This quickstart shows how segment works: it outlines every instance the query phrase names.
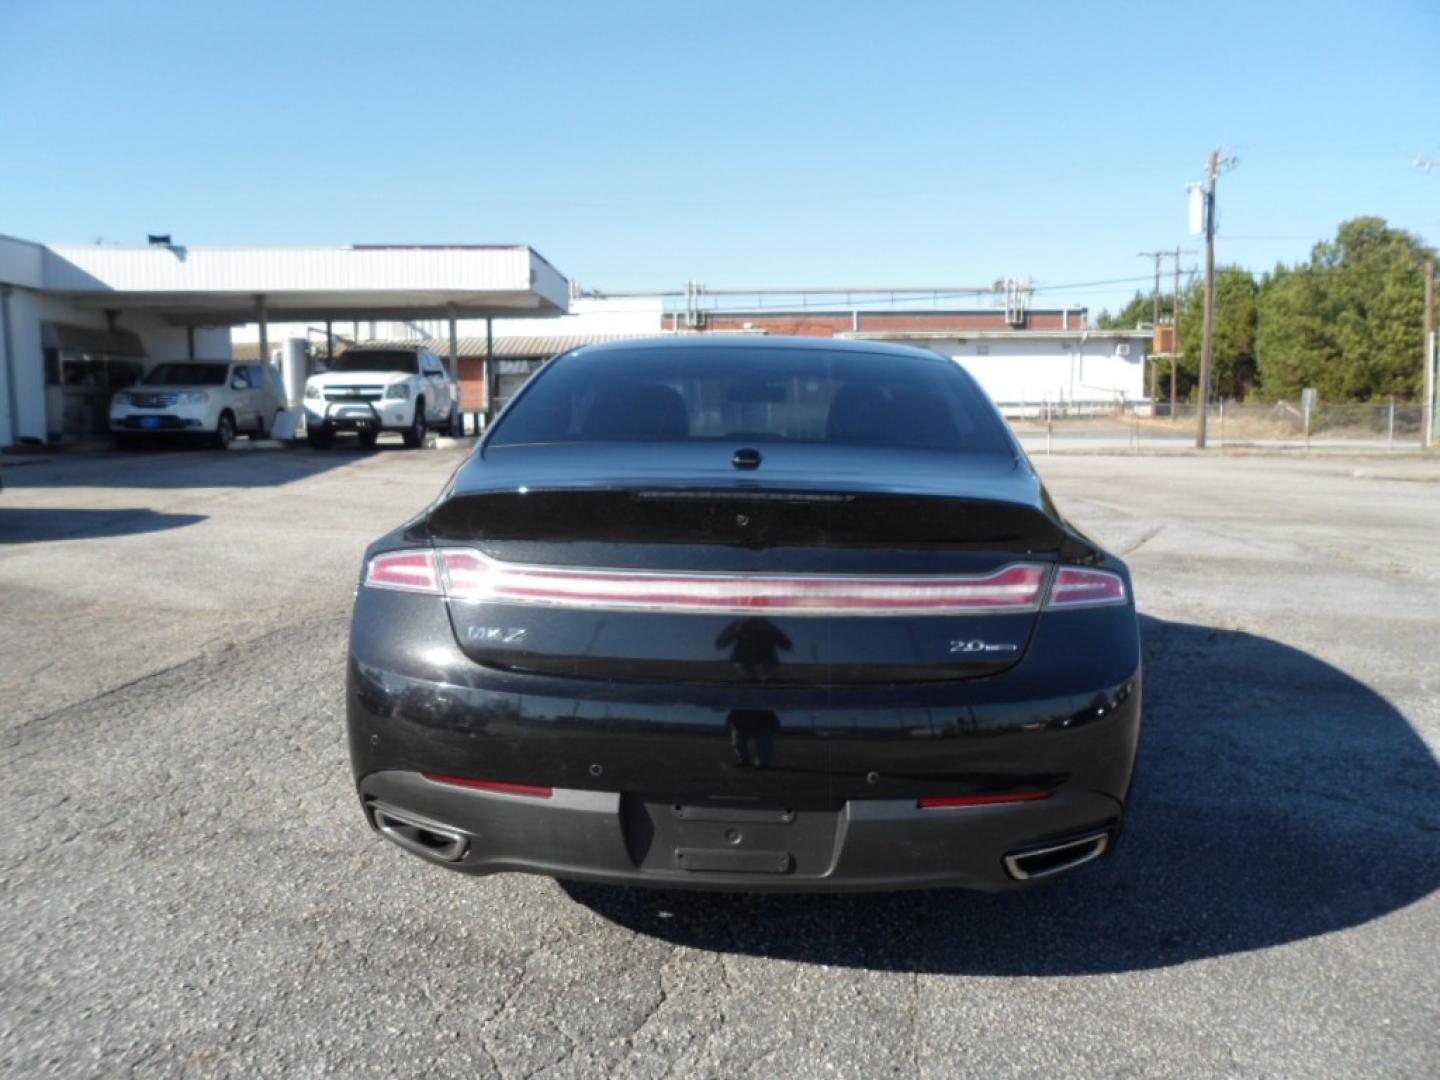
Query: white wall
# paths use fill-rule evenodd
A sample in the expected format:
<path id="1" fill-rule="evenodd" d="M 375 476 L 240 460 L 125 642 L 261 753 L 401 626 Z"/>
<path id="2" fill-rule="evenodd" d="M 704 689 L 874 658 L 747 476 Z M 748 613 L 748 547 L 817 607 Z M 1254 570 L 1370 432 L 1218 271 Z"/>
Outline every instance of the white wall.
<path id="1" fill-rule="evenodd" d="M 0 447 L 9 446 L 15 441 L 15 434 L 12 430 L 11 414 L 10 386 L 11 378 L 5 366 L 11 362 L 6 345 L 9 329 L 7 318 L 11 296 L 0 297 Z M 0 282 L 0 288 L 5 287 Z"/>
<path id="2" fill-rule="evenodd" d="M 186 327 L 172 325 L 160 320 L 123 312 L 117 320 L 117 328 L 135 332 L 142 338 L 150 361 L 182 361 L 190 358 Z M 195 332 L 195 354 L 196 359 L 227 360 L 233 357 L 229 327 L 196 327 Z"/>
<path id="3" fill-rule="evenodd" d="M 663 300 L 658 297 L 640 298 L 592 299 L 575 299 L 570 302 L 569 313 L 555 318 L 529 319 L 496 319 L 494 331 L 496 336 L 591 334 L 659 334 L 663 328 Z M 471 333 L 483 334 L 483 322 Z"/>
<path id="4" fill-rule="evenodd" d="M 41 245 L 0 235 L 0 283 L 5 283 L 39 289 L 43 284 L 43 269 L 44 249 Z"/>
<path id="5" fill-rule="evenodd" d="M 98 329 L 107 327 L 103 312 L 73 308 L 70 304 L 34 290 L 16 288 L 10 297 L 10 333 L 18 409 L 18 427 L 8 442 L 30 439 L 44 440 L 46 436 L 46 393 L 41 326 L 43 321 L 56 321 Z"/>
<path id="6" fill-rule="evenodd" d="M 1118 355 L 1116 339 L 1078 335 L 1066 337 L 926 341 L 923 345 L 953 358 L 969 371 L 999 405 L 1057 403 L 1100 405 L 1144 399 L 1144 340 L 1130 340 L 1129 356 Z"/>

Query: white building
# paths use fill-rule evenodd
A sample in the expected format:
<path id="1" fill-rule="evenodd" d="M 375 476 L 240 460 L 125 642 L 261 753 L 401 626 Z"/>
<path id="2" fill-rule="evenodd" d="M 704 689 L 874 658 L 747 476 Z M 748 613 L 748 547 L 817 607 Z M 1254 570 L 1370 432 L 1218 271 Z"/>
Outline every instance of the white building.
<path id="1" fill-rule="evenodd" d="M 465 319 L 528 316 L 542 324 L 567 310 L 569 282 L 527 246 L 189 247 L 171 244 L 130 247 L 103 245 L 43 245 L 0 236 L 0 445 L 83 437 L 104 431 L 111 392 L 132 383 L 157 361 L 232 357 L 231 327 L 251 323 L 265 342 L 270 323 L 429 320 L 445 325 Z"/>
<path id="2" fill-rule="evenodd" d="M 853 340 L 880 340 L 924 347 L 951 357 L 975 377 L 1007 416 L 1035 415 L 1047 409 L 1086 412 L 1145 402 L 1145 359 L 1153 333 L 1148 330 L 1035 329 L 1031 330 L 987 330 L 958 332 L 925 330 L 843 333 L 837 336 Z"/>

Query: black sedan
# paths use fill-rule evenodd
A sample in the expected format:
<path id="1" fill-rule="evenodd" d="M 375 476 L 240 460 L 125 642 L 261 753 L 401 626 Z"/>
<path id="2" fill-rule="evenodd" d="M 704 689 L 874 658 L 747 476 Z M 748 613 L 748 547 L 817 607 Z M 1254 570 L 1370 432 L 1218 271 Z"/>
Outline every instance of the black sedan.
<path id="1" fill-rule="evenodd" d="M 788 338 L 680 337 L 582 348 L 553 360 L 527 384 L 425 514 L 370 545 L 353 613 L 348 676 L 348 722 L 355 783 L 368 823 L 411 853 L 472 874 L 519 870 L 562 878 L 647 886 L 809 891 L 953 886 L 1000 891 L 1050 878 L 1107 854 L 1121 829 L 1140 727 L 1141 647 L 1127 567 L 1064 521 L 996 407 L 958 364 L 929 352 L 896 346 Z"/>

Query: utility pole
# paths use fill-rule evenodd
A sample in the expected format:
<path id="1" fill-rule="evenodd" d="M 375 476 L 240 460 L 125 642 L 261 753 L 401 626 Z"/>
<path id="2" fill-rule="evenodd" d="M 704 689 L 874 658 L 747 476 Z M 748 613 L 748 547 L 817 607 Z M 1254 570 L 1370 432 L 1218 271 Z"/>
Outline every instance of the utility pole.
<path id="1" fill-rule="evenodd" d="M 1161 259 L 1170 253 L 1164 251 L 1139 252 L 1137 257 L 1154 258 L 1154 263 L 1153 313 L 1152 326 L 1158 328 L 1160 321 L 1160 287 Z M 1156 396 L 1158 369 L 1152 358 L 1150 377 L 1150 396 L 1153 403 Z"/>
<path id="2" fill-rule="evenodd" d="M 1180 292 L 1181 257 L 1195 253 L 1194 249 L 1183 249 L 1177 246 L 1176 249 L 1138 253 L 1139 257 L 1153 258 L 1155 262 L 1155 280 L 1153 296 L 1153 322 L 1157 330 L 1155 342 L 1158 347 L 1159 335 L 1158 331 L 1162 318 L 1160 283 L 1162 260 L 1173 259 L 1174 289 L 1172 306 L 1173 334 L 1172 347 L 1168 350 L 1155 349 L 1152 353 L 1150 392 L 1152 403 L 1157 401 L 1158 362 L 1162 359 L 1168 359 L 1170 366 L 1170 419 L 1175 418 L 1177 399 L 1177 358 L 1181 351 L 1179 327 L 1182 304 Z"/>
<path id="3" fill-rule="evenodd" d="M 1168 251 L 1137 252 L 1138 257 L 1153 258 L 1154 262 L 1154 285 L 1152 294 L 1153 302 L 1153 325 L 1158 325 L 1160 320 L 1160 291 L 1161 259 L 1170 255 Z"/>
<path id="4" fill-rule="evenodd" d="M 1207 185 L 1205 194 L 1206 282 L 1205 280 L 1203 335 L 1195 447 L 1202 449 L 1206 448 L 1206 427 L 1213 353 L 1215 305 L 1214 248 L 1217 180 L 1220 172 L 1232 168 L 1238 163 L 1238 159 L 1226 152 L 1217 149 L 1212 151 L 1207 164 Z"/>
<path id="5" fill-rule="evenodd" d="M 1177 401 L 1177 377 L 1178 355 L 1183 355 L 1183 345 L 1180 333 L 1182 307 L 1183 303 L 1180 288 L 1181 261 L 1182 255 L 1194 254 L 1194 249 L 1182 249 L 1177 246 L 1173 253 L 1174 290 L 1173 295 L 1173 314 L 1175 335 L 1174 346 L 1170 362 L 1170 416 L 1172 423 L 1175 416 Z"/>

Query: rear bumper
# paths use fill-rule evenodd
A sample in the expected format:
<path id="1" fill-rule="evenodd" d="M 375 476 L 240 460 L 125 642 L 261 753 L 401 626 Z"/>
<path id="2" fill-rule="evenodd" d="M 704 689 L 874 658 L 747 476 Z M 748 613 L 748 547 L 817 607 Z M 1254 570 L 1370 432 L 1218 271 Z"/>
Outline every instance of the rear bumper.
<path id="1" fill-rule="evenodd" d="M 995 891 L 1031 884 L 1006 869 L 1006 858 L 1101 834 L 1108 849 L 1119 831 L 1133 771 L 1142 713 L 1139 643 L 1132 609 L 1084 609 L 1043 621 L 1021 662 L 998 676 L 948 684 L 853 687 L 654 685 L 514 674 L 476 664 L 459 649 L 443 601 L 420 594 L 361 588 L 352 624 L 347 703 L 351 767 L 372 828 L 378 805 L 434 824 L 439 848 L 452 836 L 452 851 L 410 851 L 476 875 L 510 870 L 622 884 L 757 891 L 826 891 L 952 886 Z M 741 841 L 726 840 L 724 814 L 699 828 L 678 827 L 657 810 L 669 800 L 685 806 L 716 802 L 793 810 L 810 828 L 740 827 Z M 505 795 L 429 781 L 425 773 L 552 787 L 551 799 Z M 1048 791 L 1045 800 L 921 810 L 921 798 Z M 754 866 L 732 873 L 715 851 L 757 854 Z M 764 863 L 766 855 L 792 857 L 783 873 Z M 708 870 L 681 864 L 679 853 L 689 849 Z M 1066 869 L 1064 852 L 1040 860 Z"/>
<path id="2" fill-rule="evenodd" d="M 744 807 L 708 812 L 702 820 L 681 822 L 677 805 L 674 826 L 657 830 L 641 804 L 655 802 L 615 792 L 557 789 L 547 798 L 473 790 L 433 781 L 416 772 L 384 771 L 363 778 L 360 795 L 370 824 L 412 854 L 476 876 L 509 871 L 620 885 L 757 892 L 829 892 L 954 887 L 993 892 L 1021 888 L 1067 872 L 1110 852 L 1119 833 L 1122 809 L 1118 801 L 1095 793 L 1059 793 L 1043 802 L 950 809 L 921 809 L 914 799 L 851 799 L 832 812 L 779 812 L 768 822 L 756 822 L 756 811 Z"/>

